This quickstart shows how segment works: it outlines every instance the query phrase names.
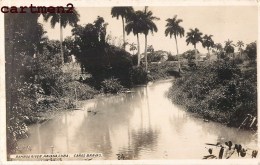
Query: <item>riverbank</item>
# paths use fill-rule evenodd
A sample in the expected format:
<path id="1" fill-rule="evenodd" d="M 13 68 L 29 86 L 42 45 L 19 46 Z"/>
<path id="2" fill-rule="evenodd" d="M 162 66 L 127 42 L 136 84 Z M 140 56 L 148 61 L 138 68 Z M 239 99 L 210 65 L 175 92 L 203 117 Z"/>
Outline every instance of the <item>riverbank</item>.
<path id="1" fill-rule="evenodd" d="M 51 97 L 47 96 L 43 96 L 40 102 L 39 108 L 36 114 L 31 116 L 27 122 L 28 124 L 39 123 L 49 120 L 60 114 L 60 112 L 75 110 L 79 106 L 79 102 L 84 100 L 90 100 L 105 97 L 113 96 L 117 95 L 121 95 L 128 92 L 131 92 L 131 88 L 125 88 L 125 87 L 114 93 L 108 93 L 103 90 L 97 90 L 90 84 L 88 82 L 89 77 L 85 75 L 85 76 L 80 74 L 80 69 L 79 65 L 73 65 L 65 64 L 62 71 L 70 76 L 70 81 L 62 85 L 63 93 L 62 95 L 56 92 L 56 94 Z M 179 73 L 176 70 L 176 64 L 169 63 L 165 63 L 157 64 L 150 64 L 148 69 L 150 71 L 147 76 L 148 81 L 147 84 L 149 84 L 156 82 L 167 81 L 171 81 L 173 78 L 180 77 Z M 88 81 L 80 82 L 79 79 L 81 76 Z"/>
<path id="2" fill-rule="evenodd" d="M 210 120 L 222 123 L 229 126 L 240 128 L 256 130 L 257 128 L 256 124 L 257 110 L 257 92 L 256 69 L 256 63 L 244 63 L 239 65 L 235 64 L 231 61 L 217 61 L 210 64 L 206 64 L 201 66 L 196 70 L 185 73 L 182 78 L 176 80 L 169 91 L 168 96 L 174 103 L 184 106 L 186 110 L 195 114 L 207 120 Z M 242 122 L 245 124 L 241 126 Z M 247 117 L 249 118 L 244 122 Z"/>
<path id="3" fill-rule="evenodd" d="M 233 144 L 240 144 L 244 147 L 254 149 L 257 143 L 254 139 L 253 135 L 248 131 L 225 127 L 221 124 L 213 122 L 207 123 L 194 117 L 171 102 L 165 95 L 172 83 L 170 79 L 169 80 L 157 81 L 149 85 L 132 89 L 133 93 L 125 94 L 120 94 L 108 97 L 94 99 L 90 99 L 86 101 L 79 101 L 79 106 L 84 110 L 76 110 L 69 112 L 62 112 L 54 119 L 40 125 L 33 125 L 29 127 L 30 137 L 19 141 L 19 147 L 30 145 L 32 151 L 23 151 L 27 154 L 36 153 L 49 153 L 53 148 L 54 154 L 59 153 L 66 153 L 71 150 L 75 153 L 80 153 L 86 151 L 92 151 L 94 149 L 103 154 L 103 159 L 108 160 L 113 160 L 117 159 L 117 154 L 123 154 L 128 159 L 159 159 L 163 157 L 167 159 L 202 159 L 204 155 L 209 155 L 205 143 L 215 144 L 219 142 L 225 146 L 225 142 L 231 140 Z M 214 147 L 212 154 L 218 154 L 219 148 Z M 194 148 L 194 150 L 187 150 L 184 148 Z M 247 155 L 249 158 L 250 150 Z M 120 142 L 123 136 L 124 140 Z"/>

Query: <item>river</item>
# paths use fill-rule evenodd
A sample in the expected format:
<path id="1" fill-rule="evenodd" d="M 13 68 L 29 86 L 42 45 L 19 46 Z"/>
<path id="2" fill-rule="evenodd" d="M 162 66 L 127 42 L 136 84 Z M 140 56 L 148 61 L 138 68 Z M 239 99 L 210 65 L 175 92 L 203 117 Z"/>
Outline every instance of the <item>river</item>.
<path id="1" fill-rule="evenodd" d="M 204 155 L 209 155 L 207 148 L 212 148 L 215 152 L 219 151 L 219 147 L 208 146 L 204 143 L 213 143 L 230 141 L 241 144 L 245 148 L 257 149 L 257 137 L 250 132 L 227 127 L 218 123 L 212 122 L 206 122 L 185 111 L 180 107 L 174 104 L 167 98 L 166 94 L 172 83 L 172 80 L 153 83 L 147 86 L 142 86 L 134 88 L 131 93 L 114 96 L 100 98 L 81 102 L 82 110 L 64 112 L 53 119 L 41 125 L 36 124 L 29 127 L 29 137 L 18 142 L 19 147 L 30 146 L 30 150 L 25 150 L 21 153 L 32 153 L 36 154 L 41 153 L 102 153 L 103 157 L 98 159 L 104 159 L 117 160 L 117 154 L 124 154 L 128 159 L 202 159 Z"/>

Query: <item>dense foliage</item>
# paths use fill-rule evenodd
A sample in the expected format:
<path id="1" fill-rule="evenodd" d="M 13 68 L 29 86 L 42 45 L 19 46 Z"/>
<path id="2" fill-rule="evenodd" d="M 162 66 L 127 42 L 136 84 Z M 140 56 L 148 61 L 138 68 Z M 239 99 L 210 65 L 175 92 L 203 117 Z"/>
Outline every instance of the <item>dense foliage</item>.
<path id="1" fill-rule="evenodd" d="M 148 63 L 154 62 L 158 62 L 162 60 L 164 57 L 165 56 L 169 55 L 168 54 L 166 51 L 158 50 L 159 51 L 154 51 L 147 54 L 147 57 Z"/>
<path id="2" fill-rule="evenodd" d="M 195 55 L 196 53 L 194 49 L 192 50 L 188 50 L 184 52 L 181 56 L 189 61 L 195 60 Z M 197 52 L 198 53 L 199 53 L 198 49 Z"/>
<path id="3" fill-rule="evenodd" d="M 248 113 L 249 114 L 255 116 L 257 115 L 257 90 L 256 69 L 256 65 L 247 64 L 240 66 L 238 66 L 231 61 L 220 60 L 209 65 L 206 65 L 195 71 L 193 71 L 186 75 L 176 81 L 170 90 L 169 96 L 173 101 L 186 107 L 188 111 L 196 113 L 205 118 L 225 123 L 229 125 L 238 127 L 242 122 Z"/>
<path id="4" fill-rule="evenodd" d="M 105 80 L 101 82 L 101 90 L 105 93 L 117 93 L 123 90 L 123 87 L 117 79 L 111 78 L 109 79 L 105 79 Z"/>
<path id="5" fill-rule="evenodd" d="M 256 42 L 254 42 L 249 44 L 246 46 L 246 47 L 245 51 L 250 59 L 250 60 L 255 62 L 256 60 L 257 53 L 257 49 Z"/>
<path id="6" fill-rule="evenodd" d="M 27 129 L 27 125 L 23 122 L 28 118 L 29 114 L 33 113 L 36 101 L 36 91 L 39 91 L 40 89 L 38 85 L 34 84 L 35 76 L 31 74 L 32 70 L 30 63 L 34 63 L 33 56 L 37 54 L 36 50 L 38 49 L 41 40 L 44 33 L 42 26 L 37 23 L 37 20 L 39 15 L 35 14 L 5 14 L 5 40 L 6 48 L 5 46 L 6 62 L 6 90 L 9 92 L 6 92 L 6 103 L 7 130 L 7 143 L 8 153 L 12 152 L 16 145 L 17 139 L 25 136 Z M 30 34 L 34 33 L 34 35 Z"/>
<path id="7" fill-rule="evenodd" d="M 49 109 L 49 111 L 74 107 L 73 99 L 76 93 L 69 94 L 68 90 L 70 89 L 64 87 L 72 80 L 71 76 L 64 73 L 61 68 L 62 64 L 59 45 L 58 41 L 48 40 L 44 35 L 43 27 L 38 22 L 38 14 L 27 14 L 6 14 L 5 17 L 5 44 L 6 75 L 6 102 L 7 146 L 7 153 L 14 153 L 17 144 L 17 140 L 27 136 L 27 125 L 36 122 L 40 122 L 41 113 Z M 81 92 L 86 91 L 81 86 Z M 73 88 L 74 92 L 75 86 L 69 88 Z M 90 88 L 88 92 L 92 91 Z"/>
<path id="8" fill-rule="evenodd" d="M 178 61 L 178 57 L 176 56 L 174 56 L 170 54 L 168 54 L 167 62 L 168 61 Z"/>
<path id="9" fill-rule="evenodd" d="M 100 83 L 105 79 L 113 77 L 117 78 L 124 86 L 130 86 L 130 70 L 132 66 L 132 61 L 130 53 L 129 53 L 122 49 L 108 44 L 105 39 L 106 33 L 106 27 L 107 25 L 102 17 L 98 17 L 96 21 L 92 24 L 88 24 L 84 27 L 79 25 L 72 30 L 73 34 L 75 38 L 75 47 L 74 51 L 76 56 L 78 60 L 86 70 L 86 71 L 90 73 L 96 82 L 97 88 L 100 88 Z"/>

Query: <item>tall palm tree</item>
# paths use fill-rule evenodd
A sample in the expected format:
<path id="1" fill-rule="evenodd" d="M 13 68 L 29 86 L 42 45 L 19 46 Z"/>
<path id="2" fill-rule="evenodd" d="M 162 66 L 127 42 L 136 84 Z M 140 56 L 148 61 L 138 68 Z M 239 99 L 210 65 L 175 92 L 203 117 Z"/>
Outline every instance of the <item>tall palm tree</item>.
<path id="1" fill-rule="evenodd" d="M 202 43 L 202 37 L 203 33 L 200 32 L 199 29 L 195 28 L 196 29 L 190 29 L 190 32 L 187 32 L 186 41 L 188 46 L 190 43 L 194 46 L 195 52 L 196 64 L 198 65 L 197 57 L 197 53 L 196 44 L 200 42 Z"/>
<path id="2" fill-rule="evenodd" d="M 124 25 L 126 21 L 126 20 L 130 14 L 131 13 L 133 12 L 133 7 L 114 7 L 111 9 L 111 13 L 112 17 L 116 17 L 118 20 L 120 16 L 121 16 L 123 28 L 123 48 L 125 49 L 126 44 L 125 37 L 125 25 Z"/>
<path id="3" fill-rule="evenodd" d="M 142 11 L 135 11 L 131 13 L 130 13 L 127 20 L 126 21 L 125 31 L 127 32 L 127 36 L 128 35 L 132 32 L 133 34 L 137 36 L 137 49 L 138 59 L 138 63 L 137 65 L 139 68 L 140 64 L 140 48 L 139 35 L 142 31 L 142 23 L 140 19 L 139 18 L 141 17 L 142 13 Z"/>
<path id="4" fill-rule="evenodd" d="M 140 17 L 142 25 L 141 29 L 142 27 L 142 32 L 145 36 L 145 65 L 146 71 L 148 71 L 148 67 L 147 54 L 147 37 L 149 33 L 150 30 L 152 32 L 150 33 L 157 32 L 158 30 L 158 29 L 156 25 L 153 21 L 155 20 L 159 20 L 159 18 L 154 16 L 153 15 L 152 11 L 149 11 L 147 6 L 146 6 L 142 14 L 141 15 L 141 19 Z"/>
<path id="5" fill-rule="evenodd" d="M 134 51 L 137 49 L 136 46 L 136 44 L 134 42 L 130 44 L 130 51 L 132 51 L 133 53 L 134 56 Z"/>
<path id="6" fill-rule="evenodd" d="M 60 25 L 60 40 L 61 54 L 62 64 L 64 64 L 64 54 L 62 42 L 63 42 L 63 34 L 62 29 L 65 28 L 69 23 L 69 25 L 74 27 L 76 26 L 80 16 L 76 10 L 74 9 L 72 13 L 48 13 L 43 15 L 44 19 L 46 22 L 50 19 L 50 23 L 52 28 L 54 28 L 57 23 L 61 24 Z"/>
<path id="7" fill-rule="evenodd" d="M 213 47 L 214 47 L 214 41 L 212 39 L 213 35 L 204 35 L 203 38 L 202 46 L 205 48 L 206 47 L 208 51 L 209 59 L 210 62 L 210 53 L 209 49 Z"/>
<path id="8" fill-rule="evenodd" d="M 165 21 L 167 21 L 165 33 L 166 37 L 167 37 L 169 34 L 171 39 L 173 34 L 174 35 L 176 46 L 178 61 L 178 65 L 179 71 L 180 73 L 180 67 L 179 54 L 178 49 L 177 36 L 180 36 L 181 39 L 183 37 L 185 32 L 184 28 L 179 25 L 179 23 L 183 22 L 183 20 L 181 19 L 177 19 L 177 15 L 176 15 L 171 19 L 169 18 Z"/>
<path id="9" fill-rule="evenodd" d="M 244 47 L 244 45 L 243 41 L 241 41 L 239 40 L 236 45 L 237 46 L 238 46 L 240 54 L 240 58 L 242 55 L 242 51 L 243 51 L 242 47 Z"/>

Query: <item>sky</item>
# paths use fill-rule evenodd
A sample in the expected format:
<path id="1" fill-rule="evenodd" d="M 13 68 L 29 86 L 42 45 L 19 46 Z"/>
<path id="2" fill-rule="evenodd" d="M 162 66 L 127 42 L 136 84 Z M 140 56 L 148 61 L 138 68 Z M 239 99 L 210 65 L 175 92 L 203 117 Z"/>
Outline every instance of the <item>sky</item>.
<path id="1" fill-rule="evenodd" d="M 166 18 L 173 18 L 175 14 L 178 18 L 184 20 L 180 24 L 185 30 L 185 36 L 181 38 L 177 38 L 178 40 L 179 53 L 182 53 L 190 49 L 194 49 L 192 45 L 187 45 L 186 41 L 186 33 L 191 29 L 198 28 L 203 34 L 213 35 L 212 39 L 213 39 L 215 43 L 222 43 L 224 46 L 224 41 L 231 40 L 235 43 L 239 40 L 243 41 L 246 44 L 256 41 L 258 32 L 257 30 L 258 24 L 257 15 L 258 11 L 256 6 L 180 6 L 158 7 L 152 6 L 147 9 L 152 11 L 155 16 L 161 19 L 155 22 L 158 28 L 158 32 L 148 36 L 148 45 L 153 45 L 154 50 L 164 50 L 168 52 L 176 53 L 175 41 L 174 38 L 166 37 L 164 31 L 165 33 Z M 92 23 L 96 20 L 97 16 L 101 16 L 108 23 L 107 30 L 107 34 L 109 34 L 113 37 L 116 37 L 115 44 L 122 40 L 123 33 L 122 30 L 122 23 L 121 19 L 112 18 L 111 13 L 111 7 L 83 7 L 75 9 L 80 13 L 80 20 L 78 24 L 83 25 L 88 23 Z M 47 32 L 48 39 L 60 39 L 59 27 L 57 24 L 54 29 L 52 29 L 49 22 L 45 22 L 40 18 L 39 22 L 42 23 L 44 28 Z M 126 38 L 129 43 L 137 43 L 136 36 L 132 34 L 126 35 Z M 64 34 L 64 38 L 71 35 L 71 31 L 72 27 L 68 26 L 63 30 Z M 144 52 L 144 35 L 140 35 L 140 40 L 141 52 Z M 205 53 L 208 51 L 199 43 L 197 48 L 200 52 Z M 135 10 L 142 10 L 145 8 L 140 6 L 137 7 L 133 6 Z M 129 52 L 129 47 L 126 48 Z"/>

